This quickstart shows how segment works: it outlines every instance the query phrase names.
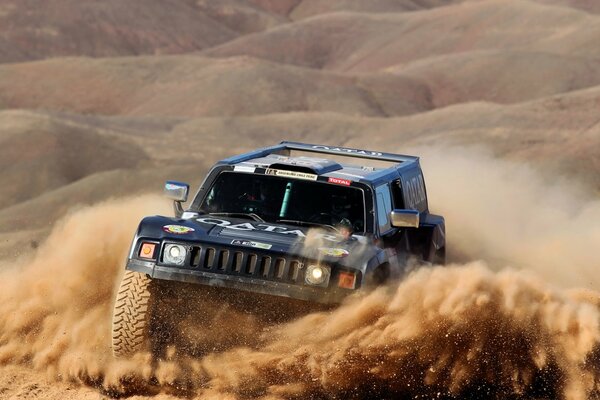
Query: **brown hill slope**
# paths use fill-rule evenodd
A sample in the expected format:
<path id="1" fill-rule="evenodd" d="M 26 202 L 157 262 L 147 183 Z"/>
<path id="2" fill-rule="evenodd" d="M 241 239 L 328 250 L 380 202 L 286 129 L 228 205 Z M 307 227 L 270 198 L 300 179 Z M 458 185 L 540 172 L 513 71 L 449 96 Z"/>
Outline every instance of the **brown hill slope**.
<path id="1" fill-rule="evenodd" d="M 322 0 L 303 0 L 295 7 L 290 14 L 290 18 L 294 20 L 299 20 L 322 14 L 343 11 L 360 12 L 381 13 L 418 11 L 458 3 L 470 0 L 342 0 L 338 1 Z"/>
<path id="2" fill-rule="evenodd" d="M 189 1 L 168 0 L 162 1 L 126 2 L 115 0 L 96 1 L 80 0 L 4 0 L 0 5 L 0 62 L 12 62 L 67 55 L 108 56 L 165 53 L 178 53 L 206 48 L 234 38 L 237 34 L 226 26 L 205 14 L 201 8 Z"/>
<path id="3" fill-rule="evenodd" d="M 291 11 L 300 4 L 303 0 L 247 0 L 248 3 L 261 8 L 271 13 L 287 17 Z"/>
<path id="4" fill-rule="evenodd" d="M 414 11 L 428 10 L 438 8 L 435 13 L 456 15 L 465 11 L 451 11 L 453 4 L 478 2 L 473 0 L 372 0 L 346 0 L 334 1 L 312 0 L 225 0 L 217 2 L 206 0 L 185 0 L 149 1 L 141 3 L 110 0 L 101 2 L 66 0 L 42 1 L 37 0 L 5 0 L 0 6 L 0 62 L 15 62 L 60 56 L 77 56 L 84 55 L 98 57 L 149 54 L 164 54 L 183 53 L 208 48 L 231 40 L 240 35 L 262 31 L 287 22 L 341 11 L 410 14 Z M 532 0 L 541 4 L 561 6 L 596 13 L 600 13 L 600 3 L 593 0 Z"/>
<path id="5" fill-rule="evenodd" d="M 575 8 L 594 13 L 600 13 L 600 2 L 593 0 L 535 0 L 541 3 L 550 4 L 560 6 L 565 6 Z"/>
<path id="6" fill-rule="evenodd" d="M 327 13 L 344 11 L 382 13 L 418 11 L 478 0 L 338 0 L 334 1 L 328 0 L 247 0 L 247 2 L 273 13 L 287 16 L 293 20 L 297 20 Z M 595 13 L 600 13 L 600 4 L 595 0 L 531 0 L 543 4 L 575 8 Z"/>
<path id="7" fill-rule="evenodd" d="M 0 168 L 3 172 L 0 176 L 0 209 L 32 198 L 100 171 L 122 168 L 133 168 L 144 164 L 148 157 L 140 148 L 131 143 L 125 143 L 117 137 L 89 126 L 76 125 L 65 121 L 25 111 L 6 111 L 0 113 Z"/>
<path id="8" fill-rule="evenodd" d="M 0 65 L 0 108 L 24 108 L 112 115 L 213 116 L 261 114 L 294 111 L 331 111 L 343 113 L 375 116 L 402 115 L 430 109 L 428 87 L 403 76 L 349 76 L 286 65 L 245 57 L 214 59 L 195 56 L 170 56 L 166 57 L 150 57 L 99 59 L 55 59 L 29 63 Z"/>
<path id="9" fill-rule="evenodd" d="M 251 2 L 243 0 L 221 0 L 217 1 L 211 0 L 196 0 L 195 3 L 205 14 L 233 31 L 244 34 L 254 32 L 261 31 L 282 23 L 288 22 L 287 18 Z"/>
<path id="10" fill-rule="evenodd" d="M 391 72 L 426 83 L 430 87 L 435 107 L 472 101 L 485 101 L 503 103 L 515 103 L 594 86 L 600 84 L 600 60 L 546 53 L 505 50 L 489 50 L 487 51 L 475 51 L 427 58 L 407 64 L 387 68 L 385 72 Z"/>
<path id="11" fill-rule="evenodd" d="M 264 32 L 239 38 L 205 51 L 205 54 L 219 57 L 244 54 L 285 63 L 343 71 L 368 72 L 432 56 L 457 53 L 474 50 L 499 49 L 538 51 L 600 59 L 600 17 L 570 8 L 550 6 L 523 0 L 489 0 L 477 2 L 470 2 L 418 12 L 382 14 L 338 13 L 327 14 L 280 26 Z"/>

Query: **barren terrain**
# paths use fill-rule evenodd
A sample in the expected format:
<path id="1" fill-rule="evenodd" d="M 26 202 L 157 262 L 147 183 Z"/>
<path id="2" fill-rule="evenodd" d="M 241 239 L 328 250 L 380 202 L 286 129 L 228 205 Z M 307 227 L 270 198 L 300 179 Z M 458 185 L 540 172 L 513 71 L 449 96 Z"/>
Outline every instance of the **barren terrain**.
<path id="1" fill-rule="evenodd" d="M 600 252 L 600 2 L 593 0 L 228 0 L 224 1 L 192 0 L 146 1 L 0 0 L 0 377 L 0 398 L 76 399 L 109 396 L 164 398 L 412 398 L 416 396 L 452 398 L 597 398 L 600 369 Z M 291 323 L 266 328 L 234 314 L 208 314 L 210 323 L 195 327 L 201 338 L 215 340 L 223 330 L 238 338 L 197 357 L 150 362 L 145 354 L 127 362 L 112 361 L 109 344 L 110 312 L 125 253 L 138 219 L 144 215 L 171 212 L 169 203 L 157 197 L 166 178 L 189 181 L 195 189 L 211 164 L 220 158 L 283 140 L 294 140 L 417 154 L 422 158 L 432 210 L 446 216 L 451 268 L 420 271 L 389 290 L 349 302 L 336 312 L 312 314 Z M 227 318 L 245 322 L 227 326 Z M 248 340 L 249 331 L 261 340 Z"/>

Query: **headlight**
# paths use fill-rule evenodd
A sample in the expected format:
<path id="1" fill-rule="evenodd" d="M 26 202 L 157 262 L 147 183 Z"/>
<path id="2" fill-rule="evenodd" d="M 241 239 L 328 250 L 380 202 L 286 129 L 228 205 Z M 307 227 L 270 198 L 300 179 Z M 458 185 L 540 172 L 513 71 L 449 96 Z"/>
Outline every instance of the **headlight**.
<path id="1" fill-rule="evenodd" d="M 183 265 L 186 259 L 187 251 L 185 247 L 180 245 L 172 244 L 168 244 L 164 246 L 163 261 L 168 264 L 179 265 Z"/>
<path id="2" fill-rule="evenodd" d="M 307 284 L 318 286 L 327 287 L 330 275 L 330 268 L 326 266 L 316 265 L 313 264 L 308 266 L 306 270 L 305 276 L 305 280 Z"/>

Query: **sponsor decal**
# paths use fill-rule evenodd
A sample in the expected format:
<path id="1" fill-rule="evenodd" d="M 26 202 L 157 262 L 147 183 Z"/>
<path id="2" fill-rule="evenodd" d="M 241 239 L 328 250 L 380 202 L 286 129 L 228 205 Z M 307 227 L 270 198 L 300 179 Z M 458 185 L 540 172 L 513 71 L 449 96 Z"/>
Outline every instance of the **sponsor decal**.
<path id="1" fill-rule="evenodd" d="M 268 175 L 273 175 L 285 177 L 290 178 L 300 179 L 316 181 L 318 176 L 314 174 L 306 173 L 302 172 L 292 171 L 273 169 L 268 168 L 264 173 Z"/>
<path id="2" fill-rule="evenodd" d="M 349 253 L 346 249 L 340 248 L 333 248 L 319 247 L 319 252 L 323 255 L 327 256 L 340 258 L 345 257 L 349 255 Z"/>
<path id="3" fill-rule="evenodd" d="M 243 172 L 254 173 L 256 168 L 252 166 L 251 166 L 238 165 L 234 166 L 234 171 L 241 172 Z"/>
<path id="4" fill-rule="evenodd" d="M 192 228 L 180 225 L 166 225 L 161 229 L 166 232 L 176 234 L 185 234 L 196 231 Z"/>
<path id="5" fill-rule="evenodd" d="M 406 203 L 407 207 L 414 209 L 418 209 L 418 205 L 419 206 L 426 201 L 426 196 L 424 183 L 422 174 L 417 174 L 404 182 L 404 188 Z"/>
<path id="6" fill-rule="evenodd" d="M 329 183 L 331 183 L 349 186 L 351 185 L 351 181 L 346 179 L 337 178 L 331 177 L 329 177 L 328 180 Z"/>
<path id="7" fill-rule="evenodd" d="M 255 248 L 266 249 L 270 249 L 273 245 L 269 244 L 257 242 L 245 240 L 238 240 L 236 239 L 231 242 L 232 245 L 245 246 L 247 246 Z"/>
<path id="8" fill-rule="evenodd" d="M 302 230 L 296 229 L 292 229 L 282 226 L 275 226 L 262 223 L 254 224 L 249 222 L 245 223 L 233 224 L 229 221 L 217 218 L 209 217 L 195 219 L 197 222 L 212 225 L 214 225 L 233 230 L 246 231 L 262 231 L 288 235 L 295 235 L 302 238 L 306 238 L 306 234 Z M 320 233 L 315 237 L 317 238 L 339 243 L 339 236 Z"/>
<path id="9" fill-rule="evenodd" d="M 384 155 L 380 152 L 367 151 L 363 150 L 355 149 L 342 148 L 338 147 L 332 147 L 319 145 L 315 145 L 311 147 L 314 149 L 321 150 L 326 150 L 338 152 L 343 153 L 355 154 L 375 156 L 381 156 Z"/>
<path id="10" fill-rule="evenodd" d="M 256 230 L 269 232 L 273 232 L 283 234 L 290 234 L 302 237 L 307 236 L 301 230 L 295 229 L 289 229 L 285 227 L 279 226 L 274 226 L 266 224 L 254 224 L 249 222 L 247 223 L 233 224 L 229 221 L 210 217 L 205 218 L 198 218 L 197 220 L 198 222 L 222 227 L 229 229 L 245 231 L 251 231 Z"/>
<path id="11" fill-rule="evenodd" d="M 294 165 L 304 166 L 311 167 L 324 161 L 323 159 L 306 157 L 301 157 L 301 159 L 291 159 L 287 161 L 289 164 Z"/>

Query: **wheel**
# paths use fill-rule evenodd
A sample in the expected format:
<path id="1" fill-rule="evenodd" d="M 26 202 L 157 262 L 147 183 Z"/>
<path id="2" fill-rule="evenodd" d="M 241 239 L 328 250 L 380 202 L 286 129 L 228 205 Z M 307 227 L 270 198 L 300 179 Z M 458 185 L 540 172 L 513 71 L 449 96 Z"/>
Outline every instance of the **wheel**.
<path id="1" fill-rule="evenodd" d="M 372 283 L 376 286 L 380 286 L 386 284 L 390 276 L 390 265 L 386 263 L 378 267 L 373 271 L 372 279 Z"/>
<path id="2" fill-rule="evenodd" d="M 152 281 L 147 275 L 127 270 L 121 282 L 117 295 L 113 313 L 112 326 L 112 345 L 113 353 L 116 358 L 128 357 L 138 352 L 151 350 L 149 333 L 154 305 L 153 286 Z"/>
<path id="3" fill-rule="evenodd" d="M 365 287 L 370 290 L 385 285 L 389 280 L 391 275 L 390 264 L 386 262 L 386 263 L 380 265 L 366 275 L 366 278 L 364 284 Z"/>
<path id="4" fill-rule="evenodd" d="M 432 263 L 435 265 L 445 265 L 446 263 L 446 251 L 445 247 L 439 248 L 441 249 L 436 250 L 432 259 Z"/>

